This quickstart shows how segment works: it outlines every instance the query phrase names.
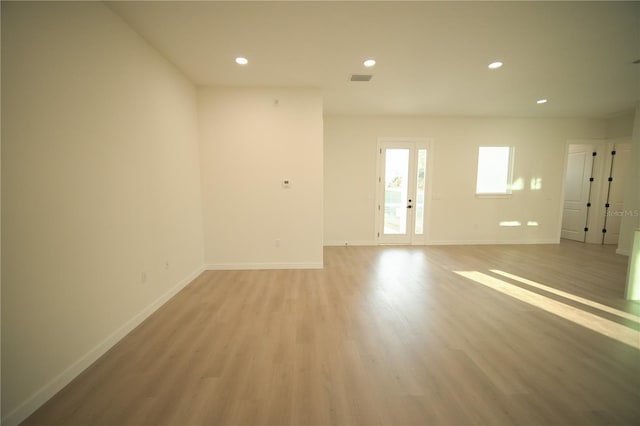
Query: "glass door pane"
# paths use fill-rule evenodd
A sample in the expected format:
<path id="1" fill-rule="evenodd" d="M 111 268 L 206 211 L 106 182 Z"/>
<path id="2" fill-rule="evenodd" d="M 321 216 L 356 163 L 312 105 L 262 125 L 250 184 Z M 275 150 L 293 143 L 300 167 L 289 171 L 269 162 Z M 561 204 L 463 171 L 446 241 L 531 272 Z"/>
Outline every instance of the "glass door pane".
<path id="1" fill-rule="evenodd" d="M 421 236 L 424 232 L 424 219 L 425 197 L 426 174 L 427 156 L 427 149 L 418 149 L 417 162 L 416 202 L 415 205 L 415 224 L 414 233 Z"/>
<path id="2" fill-rule="evenodd" d="M 385 159 L 384 198 L 384 234 L 390 235 L 407 234 L 407 208 L 409 176 L 409 168 L 410 150 L 403 148 L 385 149 Z"/>

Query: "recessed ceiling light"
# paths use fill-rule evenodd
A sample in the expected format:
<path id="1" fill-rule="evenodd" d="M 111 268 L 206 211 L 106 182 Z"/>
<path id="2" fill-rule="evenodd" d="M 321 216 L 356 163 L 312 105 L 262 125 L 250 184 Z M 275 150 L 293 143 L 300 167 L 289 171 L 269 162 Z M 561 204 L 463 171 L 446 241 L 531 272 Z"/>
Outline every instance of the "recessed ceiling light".
<path id="1" fill-rule="evenodd" d="M 503 62 L 497 61 L 490 63 L 488 66 L 489 69 L 497 69 L 503 66 Z"/>
<path id="2" fill-rule="evenodd" d="M 544 104 L 548 102 L 548 100 L 543 98 L 544 99 L 540 99 L 535 102 L 538 104 Z"/>
<path id="3" fill-rule="evenodd" d="M 244 57 L 236 57 L 235 60 L 236 63 L 240 65 L 244 65 L 248 64 L 248 59 Z"/>
<path id="4" fill-rule="evenodd" d="M 363 64 L 366 67 L 373 67 L 376 63 L 377 62 L 373 59 L 368 59 L 364 61 Z"/>

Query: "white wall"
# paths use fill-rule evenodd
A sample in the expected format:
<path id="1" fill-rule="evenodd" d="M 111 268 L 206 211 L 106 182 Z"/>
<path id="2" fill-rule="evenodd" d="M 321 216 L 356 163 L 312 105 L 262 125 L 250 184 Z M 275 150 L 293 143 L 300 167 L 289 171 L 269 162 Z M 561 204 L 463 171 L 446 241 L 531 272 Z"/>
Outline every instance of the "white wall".
<path id="1" fill-rule="evenodd" d="M 635 109 L 622 112 L 611 117 L 606 120 L 606 135 L 608 139 L 627 138 L 631 139 L 634 125 Z"/>
<path id="2" fill-rule="evenodd" d="M 374 244 L 376 149 L 378 137 L 425 137 L 434 139 L 434 160 L 431 219 L 425 224 L 430 230 L 430 244 L 474 243 L 551 243 L 558 242 L 561 222 L 562 193 L 567 139 L 605 137 L 605 120 L 557 119 L 398 117 L 325 116 L 325 197 L 324 201 L 325 221 L 324 244 Z M 514 181 L 521 178 L 525 189 L 517 191 L 508 199 L 482 199 L 475 196 L 478 145 L 515 145 Z M 499 221 L 520 221 L 524 225 L 519 227 L 499 227 Z M 541 190 L 530 190 L 530 184 L 533 178 L 541 180 Z M 527 221 L 537 221 L 539 226 L 526 226 Z"/>
<path id="3" fill-rule="evenodd" d="M 200 89 L 201 158 L 204 213 L 205 261 L 210 268 L 274 268 L 279 267 L 302 268 L 322 266 L 323 131 L 321 94 L 318 90 L 296 89 Z M 282 188 L 283 179 L 291 179 L 291 188 Z"/>
<path id="4" fill-rule="evenodd" d="M 203 251 L 196 90 L 189 81 L 101 3 L 2 3 L 2 208 L 2 398 L 3 424 L 15 424 L 35 409 L 159 305 L 203 269 Z"/>
<path id="5" fill-rule="evenodd" d="M 618 253 L 629 255 L 631 253 L 634 234 L 635 230 L 640 229 L 640 103 L 638 103 L 635 110 L 635 116 L 632 133 L 631 144 L 631 162 L 626 179 L 626 188 L 624 198 L 624 206 L 625 216 L 622 217 L 618 247 Z"/>

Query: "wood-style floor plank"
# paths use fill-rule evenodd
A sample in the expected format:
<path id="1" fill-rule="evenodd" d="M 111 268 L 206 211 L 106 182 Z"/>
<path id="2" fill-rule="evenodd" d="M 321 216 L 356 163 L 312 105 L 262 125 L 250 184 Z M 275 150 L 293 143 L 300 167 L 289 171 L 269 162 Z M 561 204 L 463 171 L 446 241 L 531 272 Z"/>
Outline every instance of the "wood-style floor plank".
<path id="1" fill-rule="evenodd" d="M 568 298 L 491 271 L 502 271 L 640 317 L 640 303 L 623 300 L 627 258 L 615 254 L 614 248 L 563 241 L 560 245 L 412 247 L 326 247 L 324 270 L 206 271 L 26 420 L 24 425 L 539 425 L 640 425 L 640 350 L 466 278 L 455 271 L 477 271 L 517 288 L 584 311 L 637 331 L 639 323 Z"/>

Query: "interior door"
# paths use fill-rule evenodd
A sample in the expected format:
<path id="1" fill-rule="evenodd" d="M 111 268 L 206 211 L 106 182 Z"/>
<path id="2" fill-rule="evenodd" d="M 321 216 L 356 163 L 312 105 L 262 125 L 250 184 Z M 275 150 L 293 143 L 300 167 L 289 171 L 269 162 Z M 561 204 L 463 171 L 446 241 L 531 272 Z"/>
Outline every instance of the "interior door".
<path id="1" fill-rule="evenodd" d="M 591 176 L 592 178 L 594 152 L 596 147 L 593 145 L 571 144 L 569 149 L 565 182 L 565 190 L 561 234 L 561 238 L 581 241 L 585 241 L 589 209 L 593 206 L 589 206 L 592 185 Z"/>
<path id="2" fill-rule="evenodd" d="M 605 167 L 606 173 L 606 181 L 610 177 L 612 179 L 607 189 L 609 206 L 606 210 L 603 228 L 607 228 L 603 236 L 603 244 L 618 244 L 621 221 L 624 214 L 624 203 L 625 181 L 631 161 L 631 143 L 618 143 L 613 146 L 616 155 L 608 155 L 607 163 Z"/>
<path id="3" fill-rule="evenodd" d="M 417 244 L 424 243 L 424 232 L 427 183 L 427 149 L 426 144 L 404 141 L 379 143 L 377 223 L 376 237 L 380 244 Z"/>

